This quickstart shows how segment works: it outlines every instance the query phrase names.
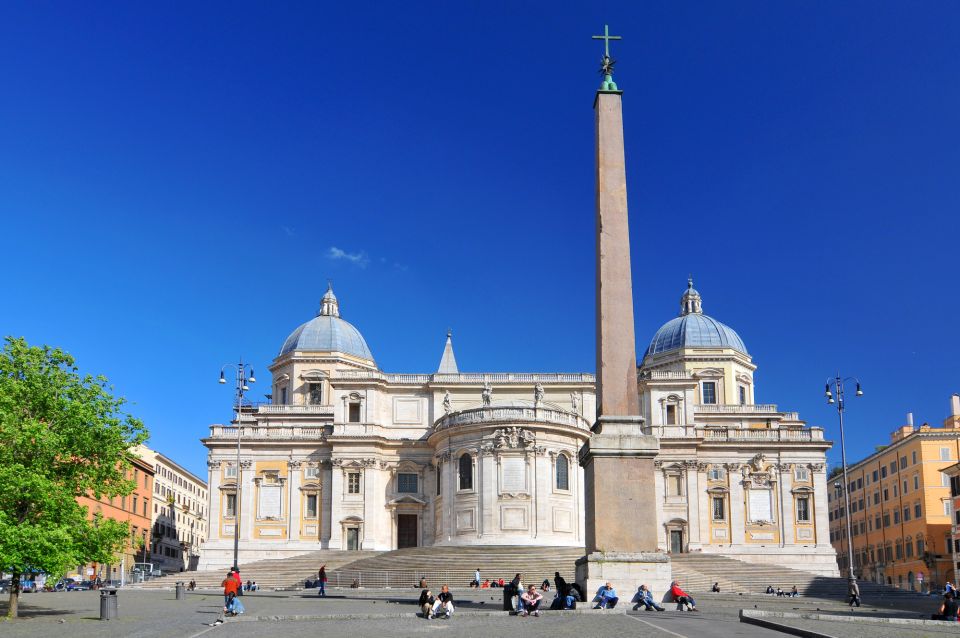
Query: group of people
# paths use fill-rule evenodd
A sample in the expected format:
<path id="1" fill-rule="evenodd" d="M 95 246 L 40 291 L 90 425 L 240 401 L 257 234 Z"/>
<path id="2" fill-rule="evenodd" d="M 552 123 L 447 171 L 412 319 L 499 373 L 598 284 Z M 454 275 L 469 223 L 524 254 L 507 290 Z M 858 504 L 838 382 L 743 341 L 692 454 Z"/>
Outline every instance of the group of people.
<path id="1" fill-rule="evenodd" d="M 424 618 L 431 619 L 438 617 L 438 614 L 442 613 L 444 618 L 449 619 L 454 612 L 454 601 L 447 585 L 443 585 L 439 594 L 435 596 L 430 590 L 425 588 L 421 592 L 418 604 L 422 611 Z"/>
<path id="2" fill-rule="evenodd" d="M 796 585 L 793 585 L 790 591 L 786 593 L 779 585 L 776 589 L 771 585 L 769 585 L 765 593 L 769 595 L 774 595 L 778 597 L 796 597 L 799 595 L 798 590 Z M 859 597 L 859 590 L 857 594 Z"/>

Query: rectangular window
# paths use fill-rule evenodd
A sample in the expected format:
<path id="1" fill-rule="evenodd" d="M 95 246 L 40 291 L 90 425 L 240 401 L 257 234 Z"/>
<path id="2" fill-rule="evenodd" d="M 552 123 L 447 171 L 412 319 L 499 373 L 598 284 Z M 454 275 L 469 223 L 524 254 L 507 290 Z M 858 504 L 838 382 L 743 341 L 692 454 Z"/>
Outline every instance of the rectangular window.
<path id="1" fill-rule="evenodd" d="M 902 485 L 902 494 L 906 494 L 908 491 L 908 480 L 904 479 Z"/>
<path id="2" fill-rule="evenodd" d="M 322 383 L 308 383 L 308 403 L 311 405 L 322 405 Z"/>
<path id="3" fill-rule="evenodd" d="M 725 520 L 725 499 L 722 497 L 713 497 L 712 502 L 713 506 L 712 510 L 713 516 L 713 520 L 717 521 L 721 521 Z"/>
<path id="4" fill-rule="evenodd" d="M 436 495 L 439 496 L 441 495 L 441 466 L 439 463 L 435 469 L 436 489 Z"/>
<path id="5" fill-rule="evenodd" d="M 809 497 L 801 497 L 797 499 L 797 522 L 809 522 L 810 518 Z"/>
<path id="6" fill-rule="evenodd" d="M 225 517 L 236 517 L 236 494 L 227 494 L 225 502 Z"/>
<path id="7" fill-rule="evenodd" d="M 894 484 L 893 489 L 893 496 L 894 498 L 898 497 L 899 493 L 899 486 L 896 484 Z"/>
<path id="8" fill-rule="evenodd" d="M 675 425 L 677 422 L 676 415 L 677 417 L 677 406 L 674 404 L 670 404 L 666 406 L 666 425 Z"/>
<path id="9" fill-rule="evenodd" d="M 878 490 L 874 492 L 874 505 L 878 505 L 880 502 L 880 491 Z"/>
<path id="10" fill-rule="evenodd" d="M 796 466 L 794 472 L 794 477 L 795 481 L 802 482 L 809 481 L 809 469 L 805 467 Z"/>
<path id="11" fill-rule="evenodd" d="M 348 422 L 353 423 L 359 423 L 361 419 L 360 414 L 360 402 L 349 403 Z"/>
<path id="12" fill-rule="evenodd" d="M 747 401 L 747 392 L 746 387 L 740 385 L 739 390 L 739 401 L 740 405 L 746 405 Z"/>
<path id="13" fill-rule="evenodd" d="M 872 478 L 873 482 L 877 482 L 878 480 L 878 473 L 875 469 L 872 473 Z"/>
<path id="14" fill-rule="evenodd" d="M 884 501 L 888 501 L 889 499 L 889 490 L 886 488 L 884 488 L 883 493 L 883 499 Z"/>
<path id="15" fill-rule="evenodd" d="M 863 488 L 863 481 L 862 477 L 857 479 L 856 484 L 856 489 L 859 490 Z"/>
<path id="16" fill-rule="evenodd" d="M 951 504 L 949 500 L 944 500 L 943 503 L 943 512 L 945 516 L 950 517 L 952 513 L 951 510 Z"/>
<path id="17" fill-rule="evenodd" d="M 906 522 L 910 520 L 911 518 L 910 513 L 910 509 L 909 507 L 905 507 L 904 509 L 903 507 L 903 521 Z"/>
<path id="18" fill-rule="evenodd" d="M 900 523 L 900 514 L 899 510 L 893 512 L 893 522 L 895 525 Z"/>
<path id="19" fill-rule="evenodd" d="M 702 394 L 703 404 L 717 404 L 716 386 L 716 382 L 710 381 L 704 381 L 702 384 Z"/>
<path id="20" fill-rule="evenodd" d="M 924 540 L 919 538 L 916 542 L 917 554 L 919 556 L 923 556 L 925 551 Z"/>
<path id="21" fill-rule="evenodd" d="M 897 469 L 897 464 L 896 460 L 895 460 L 890 463 L 890 473 L 892 474 L 896 473 Z"/>
<path id="22" fill-rule="evenodd" d="M 940 447 L 940 461 L 946 461 L 950 460 L 950 447 Z"/>
<path id="23" fill-rule="evenodd" d="M 912 464 L 916 464 L 917 462 L 917 453 L 914 449 L 914 451 L 912 451 L 911 459 L 912 457 Z"/>
<path id="24" fill-rule="evenodd" d="M 953 476 L 950 478 L 951 496 L 956 496 L 960 495 L 960 476 Z"/>
<path id="25" fill-rule="evenodd" d="M 121 496 L 120 505 L 120 509 L 122 510 L 126 510 L 127 501 L 127 497 L 125 496 Z"/>
<path id="26" fill-rule="evenodd" d="M 723 480 L 725 475 L 724 474 L 724 469 L 714 467 L 709 470 L 708 475 L 708 480 Z"/>
<path id="27" fill-rule="evenodd" d="M 903 557 L 903 549 L 902 544 L 898 542 L 895 547 L 896 553 L 896 559 L 900 561 Z"/>
<path id="28" fill-rule="evenodd" d="M 909 558 L 913 556 L 913 543 L 909 542 L 908 541 L 905 545 L 905 553 L 907 558 Z"/>
<path id="29" fill-rule="evenodd" d="M 950 485 L 950 477 L 946 474 L 942 472 L 940 473 L 941 477 L 941 486 L 945 487 L 949 487 Z"/>
<path id="30" fill-rule="evenodd" d="M 885 557 L 887 562 L 892 562 L 893 558 L 892 549 L 892 547 L 888 546 L 884 548 Z"/>
<path id="31" fill-rule="evenodd" d="M 138 509 L 138 496 L 134 495 L 133 497 L 132 495 L 132 505 L 131 512 L 136 513 Z"/>
<path id="32" fill-rule="evenodd" d="M 349 472 L 347 475 L 347 494 L 360 494 L 360 472 Z"/>
<path id="33" fill-rule="evenodd" d="M 145 517 L 148 516 L 148 501 L 145 499 L 143 502 L 143 514 L 141 514 Z"/>
<path id="34" fill-rule="evenodd" d="M 889 527 L 890 525 L 890 515 L 888 514 L 884 514 L 883 517 L 883 527 Z"/>
<path id="35" fill-rule="evenodd" d="M 315 494 L 308 494 L 306 498 L 306 518 L 317 518 L 317 506 L 318 496 Z"/>
<path id="36" fill-rule="evenodd" d="M 415 473 L 399 473 L 397 481 L 397 491 L 400 493 L 418 493 L 418 475 Z"/>
<path id="37" fill-rule="evenodd" d="M 683 483 L 682 476 L 678 474 L 667 477 L 669 493 L 670 496 L 683 496 Z"/>
<path id="38" fill-rule="evenodd" d="M 908 457 L 904 456 L 900 458 L 900 469 L 902 470 L 906 468 L 907 466 L 907 458 Z"/>
<path id="39" fill-rule="evenodd" d="M 233 465 L 228 465 L 225 469 L 225 478 L 237 478 L 237 467 Z"/>
<path id="40" fill-rule="evenodd" d="M 884 466 L 880 469 L 880 475 L 881 479 L 886 478 L 887 474 L 887 468 L 888 467 Z"/>
<path id="41" fill-rule="evenodd" d="M 921 518 L 922 512 L 921 504 L 917 502 L 914 506 L 914 518 L 918 519 Z"/>
<path id="42" fill-rule="evenodd" d="M 875 524 L 874 529 L 879 530 L 881 527 L 881 518 L 878 514 L 875 518 Z"/>
<path id="43" fill-rule="evenodd" d="M 284 387 L 280 389 L 280 404 L 282 405 L 286 405 L 287 403 L 287 389 L 288 388 Z"/>
<path id="44" fill-rule="evenodd" d="M 310 478 L 314 479 L 319 478 L 320 472 L 320 467 L 307 467 L 305 470 L 305 477 L 309 479 Z"/>

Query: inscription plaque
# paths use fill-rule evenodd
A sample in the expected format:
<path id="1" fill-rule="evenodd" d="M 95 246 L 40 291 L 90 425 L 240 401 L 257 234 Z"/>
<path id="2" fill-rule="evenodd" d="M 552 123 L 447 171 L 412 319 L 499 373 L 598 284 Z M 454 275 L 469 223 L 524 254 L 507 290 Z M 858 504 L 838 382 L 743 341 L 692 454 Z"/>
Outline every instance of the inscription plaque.
<path id="1" fill-rule="evenodd" d="M 278 485 L 261 485 L 259 495 L 259 518 L 281 518 L 281 508 L 282 488 Z"/>
<path id="2" fill-rule="evenodd" d="M 771 491 L 764 489 L 751 489 L 749 492 L 749 512 L 751 521 L 773 521 L 772 508 Z"/>
<path id="3" fill-rule="evenodd" d="M 502 459 L 501 463 L 502 477 L 501 492 L 522 492 L 526 491 L 526 461 L 524 458 L 508 457 Z"/>

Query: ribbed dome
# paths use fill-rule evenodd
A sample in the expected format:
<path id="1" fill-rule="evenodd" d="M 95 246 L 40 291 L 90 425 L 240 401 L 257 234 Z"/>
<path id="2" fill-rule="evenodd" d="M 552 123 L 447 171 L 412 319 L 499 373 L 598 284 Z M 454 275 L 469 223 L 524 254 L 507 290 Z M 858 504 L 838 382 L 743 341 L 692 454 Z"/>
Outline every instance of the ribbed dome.
<path id="1" fill-rule="evenodd" d="M 338 302 L 330 287 L 327 291 L 322 300 L 320 312 L 316 317 L 298 327 L 286 339 L 279 354 L 281 356 L 292 351 L 340 352 L 369 360 L 373 363 L 374 358 L 363 336 L 352 324 L 340 318 Z"/>
<path id="2" fill-rule="evenodd" d="M 688 347 L 728 347 L 745 354 L 749 354 L 740 336 L 730 327 L 702 313 L 700 294 L 694 289 L 691 278 L 681 301 L 681 316 L 674 318 L 662 326 L 654 336 L 646 352 L 645 356 Z"/>
<path id="3" fill-rule="evenodd" d="M 674 318 L 662 326 L 654 336 L 647 350 L 646 355 L 650 355 L 686 347 L 729 347 L 747 355 L 747 350 L 741 338 L 733 329 L 707 315 L 701 314 L 690 314 L 685 316 Z"/>

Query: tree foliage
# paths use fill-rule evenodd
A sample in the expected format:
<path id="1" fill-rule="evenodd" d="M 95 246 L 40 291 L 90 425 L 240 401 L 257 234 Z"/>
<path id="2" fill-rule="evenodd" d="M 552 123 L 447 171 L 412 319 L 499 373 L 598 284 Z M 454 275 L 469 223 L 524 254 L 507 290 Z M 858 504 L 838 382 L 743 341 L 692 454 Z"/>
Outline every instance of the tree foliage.
<path id="1" fill-rule="evenodd" d="M 111 563 L 130 535 L 128 523 L 92 516 L 77 501 L 78 496 L 108 497 L 131 494 L 136 485 L 125 477 L 131 466 L 131 448 L 147 439 L 144 424 L 123 411 L 125 399 L 114 397 L 105 377 L 79 374 L 72 356 L 57 348 L 29 346 L 24 339 L 7 337 L 0 355 L 0 571 L 12 572 L 16 583 L 21 574 L 39 570 L 54 575 L 63 574 L 68 567 L 93 562 Z M 16 617 L 18 601 L 16 587 L 12 587 L 8 617 Z"/>

